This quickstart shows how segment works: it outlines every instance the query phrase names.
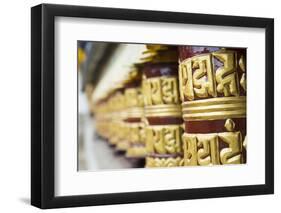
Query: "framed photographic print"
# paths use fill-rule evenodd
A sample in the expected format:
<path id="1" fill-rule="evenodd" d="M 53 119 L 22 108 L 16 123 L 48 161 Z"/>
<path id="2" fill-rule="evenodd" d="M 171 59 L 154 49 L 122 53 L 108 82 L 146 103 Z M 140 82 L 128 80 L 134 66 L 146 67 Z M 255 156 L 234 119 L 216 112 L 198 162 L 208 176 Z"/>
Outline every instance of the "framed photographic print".
<path id="1" fill-rule="evenodd" d="M 31 81 L 32 138 L 31 143 L 31 204 L 41 208 L 50 208 L 174 200 L 267 194 L 274 193 L 274 20 L 269 18 L 246 17 L 154 11 L 42 4 L 31 8 L 31 48 L 32 52 Z"/>

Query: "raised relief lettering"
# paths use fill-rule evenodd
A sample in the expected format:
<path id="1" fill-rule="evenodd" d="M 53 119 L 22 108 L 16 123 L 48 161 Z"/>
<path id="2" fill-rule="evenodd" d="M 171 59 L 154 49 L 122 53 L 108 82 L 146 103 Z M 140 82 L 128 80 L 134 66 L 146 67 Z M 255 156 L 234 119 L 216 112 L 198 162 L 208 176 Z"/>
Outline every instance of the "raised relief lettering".
<path id="1" fill-rule="evenodd" d="M 213 56 L 223 63 L 223 66 L 219 67 L 216 71 L 217 91 L 219 93 L 223 93 L 225 97 L 232 96 L 238 96 L 239 94 L 238 78 L 235 57 L 236 56 L 234 52 L 230 51 L 222 51 L 220 52 L 215 52 L 214 51 Z"/>
<path id="2" fill-rule="evenodd" d="M 224 164 L 238 164 L 242 163 L 242 153 L 241 155 L 242 149 L 242 136 L 240 132 L 236 132 L 230 133 L 219 133 L 219 137 L 223 142 L 227 143 L 229 147 L 227 148 L 223 148 L 220 153 L 221 163 Z"/>
<path id="3" fill-rule="evenodd" d="M 236 52 L 227 50 L 221 50 L 216 52 L 210 53 L 192 57 L 181 62 L 179 66 L 179 79 L 180 97 L 182 101 L 191 101 L 199 98 L 216 97 L 221 94 L 226 97 L 233 96 L 239 96 L 240 87 L 246 91 L 246 72 L 245 57 L 243 54 L 238 61 Z M 238 79 L 238 65 L 243 73 L 240 79 Z"/>
<path id="4" fill-rule="evenodd" d="M 187 166 L 192 166 L 197 165 L 197 139 L 195 135 L 188 134 L 184 133 L 183 138 L 184 156 L 184 165 Z"/>
<path id="5" fill-rule="evenodd" d="M 193 59 L 192 60 L 193 77 L 193 80 L 194 92 L 196 96 L 201 98 L 205 98 L 209 96 L 215 97 L 216 95 L 215 84 L 213 79 L 213 75 L 211 59 L 211 56 L 212 55 L 209 54 L 205 55 L 199 56 Z"/>
<path id="6" fill-rule="evenodd" d="M 193 165 L 207 165 L 230 164 L 239 164 L 243 163 L 242 152 L 242 134 L 238 131 L 234 132 L 235 124 L 232 119 L 227 119 L 225 123 L 225 127 L 228 132 L 217 133 L 203 134 L 192 134 L 184 133 L 183 137 L 184 157 L 184 165 L 188 166 Z M 227 145 L 220 149 L 219 144 L 220 143 Z"/>
<path id="7" fill-rule="evenodd" d="M 175 77 L 154 77 L 156 78 L 151 78 L 145 79 L 143 83 L 143 87 L 144 101 L 146 106 L 156 105 L 165 104 L 179 104 L 179 97 L 177 78 Z"/>
<path id="8" fill-rule="evenodd" d="M 178 153 L 182 151 L 181 143 L 181 139 L 182 129 L 179 127 L 168 127 L 170 128 L 165 128 L 163 129 L 164 139 L 165 148 L 167 152 L 171 154 L 176 153 Z"/>
<path id="9" fill-rule="evenodd" d="M 160 79 L 156 78 L 152 78 L 151 80 L 150 78 L 150 85 L 151 99 L 152 105 L 156 105 L 164 103 L 162 102 L 161 93 L 161 84 Z"/>
<path id="10" fill-rule="evenodd" d="M 180 96 L 182 101 L 185 101 L 185 97 L 188 100 L 192 100 L 194 99 L 194 95 L 192 77 L 192 70 L 191 59 L 187 59 L 187 60 L 179 65 L 179 74 L 180 92 Z"/>
<path id="11" fill-rule="evenodd" d="M 146 128 L 146 142 L 147 152 L 151 153 L 166 154 L 172 154 L 179 153 L 182 151 L 181 138 L 182 131 L 183 131 L 181 127 L 176 125 L 170 125 L 172 126 L 166 125 L 168 126 L 151 126 Z"/>
<path id="12" fill-rule="evenodd" d="M 219 164 L 219 156 L 218 151 L 219 153 L 218 146 L 218 136 L 215 134 L 209 134 L 203 135 L 203 134 L 197 136 L 198 144 L 197 142 L 198 151 L 198 155 L 197 153 L 198 159 L 198 164 L 201 165 L 215 165 Z"/>
<path id="13" fill-rule="evenodd" d="M 239 60 L 239 66 L 240 68 L 243 73 L 240 80 L 240 84 L 241 86 L 244 90 L 246 93 L 246 86 L 247 88 L 246 81 L 246 67 L 245 60 L 245 56 L 242 55 Z"/>
<path id="14" fill-rule="evenodd" d="M 179 102 L 178 94 L 178 90 L 177 79 L 175 78 L 163 78 L 162 81 L 162 96 L 164 104 L 178 104 Z"/>

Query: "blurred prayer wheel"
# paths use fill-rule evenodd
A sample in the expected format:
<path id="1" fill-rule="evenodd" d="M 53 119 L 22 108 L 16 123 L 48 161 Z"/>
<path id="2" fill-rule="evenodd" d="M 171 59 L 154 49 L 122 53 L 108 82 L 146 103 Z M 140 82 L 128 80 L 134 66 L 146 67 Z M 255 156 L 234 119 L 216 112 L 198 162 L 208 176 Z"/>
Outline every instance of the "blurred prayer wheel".
<path id="1" fill-rule="evenodd" d="M 213 47 L 179 46 L 179 84 L 185 130 L 183 135 L 184 161 L 184 166 L 199 165 L 239 164 L 246 163 L 246 49 L 238 49 Z"/>
<path id="2" fill-rule="evenodd" d="M 105 139 L 108 139 L 109 137 L 109 133 L 110 132 L 106 131 L 109 127 L 110 120 L 108 118 L 107 113 L 108 115 L 107 101 L 109 101 L 105 98 L 101 98 L 94 106 L 94 111 L 96 122 L 96 129 L 99 136 Z"/>
<path id="3" fill-rule="evenodd" d="M 146 149 L 147 153 L 146 160 L 146 167 L 166 167 L 181 166 L 183 163 L 183 154 L 181 137 L 183 132 L 182 125 L 183 122 L 182 117 L 179 92 L 178 87 L 178 53 L 177 48 L 173 46 L 157 45 L 147 45 L 147 49 L 144 53 L 142 68 L 143 76 L 143 83 L 144 109 L 146 122 L 145 133 Z"/>
<path id="4" fill-rule="evenodd" d="M 117 151 L 124 151 L 128 148 L 126 135 L 128 134 L 128 128 L 125 121 L 127 117 L 127 112 L 125 98 L 125 93 L 124 95 L 125 89 L 124 84 L 120 83 L 114 89 L 113 95 L 111 96 L 110 100 L 110 104 L 112 111 L 111 115 L 112 119 L 111 131 L 113 131 L 109 141 L 111 145 L 115 146 Z"/>
<path id="5" fill-rule="evenodd" d="M 128 76 L 124 83 L 125 87 L 125 98 L 127 113 L 127 117 L 125 121 L 128 128 L 127 140 L 128 144 L 126 155 L 126 157 L 131 158 L 144 158 L 146 153 L 144 137 L 144 130 L 143 115 L 144 111 L 143 106 L 143 97 L 141 88 L 142 76 L 141 72 L 138 68 L 134 66 Z"/>

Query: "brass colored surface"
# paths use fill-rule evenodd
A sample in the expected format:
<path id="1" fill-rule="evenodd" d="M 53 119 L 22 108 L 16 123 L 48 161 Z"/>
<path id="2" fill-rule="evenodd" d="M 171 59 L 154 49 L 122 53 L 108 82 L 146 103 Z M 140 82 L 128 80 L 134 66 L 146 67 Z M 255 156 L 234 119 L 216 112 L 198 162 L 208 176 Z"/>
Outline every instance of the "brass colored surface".
<path id="1" fill-rule="evenodd" d="M 226 132 L 219 133 L 201 134 L 194 134 L 184 133 L 183 137 L 184 151 L 184 166 L 207 165 L 232 164 L 240 164 L 245 162 L 242 155 L 242 148 L 243 144 L 241 132 L 239 131 L 234 131 L 235 123 L 231 119 L 227 119 L 225 125 Z M 225 148 L 220 148 L 220 144 L 225 143 Z"/>
<path id="2" fill-rule="evenodd" d="M 233 164 L 239 164 L 246 163 L 246 103 L 246 60 L 244 51 L 224 48 L 213 48 L 217 50 L 211 52 L 197 53 L 191 54 L 186 58 L 180 61 L 179 66 L 179 81 L 180 95 L 182 102 L 182 112 L 185 123 L 185 133 L 183 134 L 184 166 L 210 165 Z M 192 48 L 191 46 L 188 53 L 192 53 Z"/>
<path id="3" fill-rule="evenodd" d="M 191 102 L 189 101 L 185 102 L 182 104 L 183 116 L 184 120 L 188 121 L 201 120 L 213 120 L 229 118 L 245 118 L 246 116 L 246 97 L 244 96 L 238 97 L 222 97 L 209 99 L 197 100 Z"/>
<path id="4" fill-rule="evenodd" d="M 146 106 L 145 108 L 145 112 L 144 110 L 145 117 L 181 117 L 182 115 L 182 110 L 180 105 L 166 105 L 162 104 L 164 105 Z"/>
<path id="5" fill-rule="evenodd" d="M 232 96 L 239 96 L 240 92 L 240 83 L 242 88 L 246 91 L 246 77 L 244 74 L 239 80 L 238 71 L 238 66 L 244 73 L 245 71 L 244 57 L 237 59 L 237 54 L 235 51 L 222 49 L 222 50 L 216 52 L 198 55 L 199 56 L 194 56 L 183 61 L 179 65 L 179 75 L 180 89 L 181 97 L 182 101 L 191 101 L 195 99 L 216 97 L 221 96 L 227 97 Z M 213 63 L 214 60 L 220 61 L 223 65 L 216 69 Z"/>
<path id="6" fill-rule="evenodd" d="M 145 106 L 164 104 L 178 104 L 180 103 L 179 99 L 178 86 L 178 81 L 177 77 L 171 77 L 163 76 L 161 77 L 157 77 L 144 79 L 143 82 L 143 88 L 144 102 Z"/>
<path id="7" fill-rule="evenodd" d="M 182 126 L 180 125 L 151 125 L 146 127 L 145 131 L 146 135 L 146 145 L 148 154 L 152 153 L 163 154 L 178 154 L 182 153 L 182 143 L 181 138 L 183 131 Z"/>

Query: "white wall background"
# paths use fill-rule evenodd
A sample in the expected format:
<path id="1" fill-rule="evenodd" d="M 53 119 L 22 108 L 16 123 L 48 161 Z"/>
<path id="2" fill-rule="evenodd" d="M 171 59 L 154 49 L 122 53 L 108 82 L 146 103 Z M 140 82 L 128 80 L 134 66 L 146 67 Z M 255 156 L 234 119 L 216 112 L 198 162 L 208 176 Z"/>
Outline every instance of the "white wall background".
<path id="1" fill-rule="evenodd" d="M 0 45 L 0 92 L 1 96 L 0 113 L 0 165 L 1 169 L 0 178 L 0 212 L 40 212 L 36 208 L 29 206 L 30 188 L 30 7 L 42 3 L 41 1 L 33 0 L 25 1 L 7 0 L 1 2 L 0 13 Z M 240 211 L 247 212 L 263 211 L 270 212 L 279 209 L 281 201 L 281 170 L 280 166 L 281 158 L 280 151 L 281 147 L 280 143 L 281 137 L 278 133 L 281 126 L 280 112 L 281 104 L 281 98 L 279 92 L 281 89 L 281 85 L 277 83 L 281 80 L 281 75 L 279 71 L 281 67 L 281 63 L 279 59 L 281 55 L 281 47 L 280 43 L 281 33 L 281 18 L 280 7 L 277 0 L 255 1 L 236 0 L 231 2 L 223 0 L 200 0 L 195 1 L 179 0 L 156 0 L 152 1 L 140 0 L 137 1 L 123 0 L 116 1 L 112 0 L 81 0 L 77 1 L 73 0 L 65 0 L 51 1 L 45 0 L 44 3 L 50 3 L 115 7 L 158 10 L 233 15 L 271 17 L 275 18 L 275 71 L 275 127 L 275 164 L 275 195 L 256 196 L 229 198 L 209 199 L 186 201 L 159 202 L 155 203 L 135 204 L 118 205 L 51 210 L 51 212 L 73 212 L 77 211 L 82 212 L 131 212 L 138 211 L 146 212 L 150 211 L 165 212 L 170 212 L 174 210 L 181 212 L 236 212 Z"/>

